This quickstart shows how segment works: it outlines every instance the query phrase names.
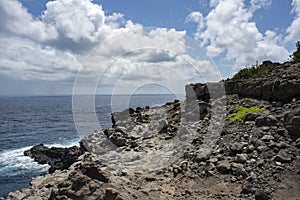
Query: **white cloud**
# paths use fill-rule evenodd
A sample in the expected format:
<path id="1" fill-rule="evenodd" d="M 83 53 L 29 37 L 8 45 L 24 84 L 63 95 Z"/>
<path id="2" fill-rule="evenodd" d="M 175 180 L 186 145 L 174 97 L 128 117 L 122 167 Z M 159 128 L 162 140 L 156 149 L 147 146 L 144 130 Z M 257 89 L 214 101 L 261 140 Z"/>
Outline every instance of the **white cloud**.
<path id="1" fill-rule="evenodd" d="M 46 4 L 47 10 L 43 13 L 42 18 L 43 22 L 47 24 L 51 24 L 58 32 L 60 37 L 65 38 L 71 39 L 76 42 L 80 42 L 80 40 L 88 40 L 93 42 L 97 40 L 100 36 L 104 28 L 105 24 L 105 15 L 103 10 L 101 6 L 94 4 L 88 0 L 77 0 L 73 1 L 63 0 L 58 1 L 50 1 Z"/>
<path id="2" fill-rule="evenodd" d="M 1 32 L 5 32 L 10 35 L 14 35 L 33 40 L 37 42 L 41 42 L 46 44 L 55 46 L 61 49 L 68 49 L 78 53 L 80 48 L 84 51 L 89 50 L 101 41 L 119 33 L 124 30 L 119 26 L 122 26 L 124 22 L 123 15 L 119 13 L 114 13 L 111 15 L 106 16 L 101 6 L 102 5 L 95 4 L 89 0 L 75 0 L 71 1 L 67 0 L 56 0 L 47 2 L 46 9 L 39 18 L 32 16 L 22 5 L 18 0 L 0 0 L 0 18 Z"/>
<path id="3" fill-rule="evenodd" d="M 195 35 L 196 39 L 200 40 L 204 46 L 206 46 L 209 56 L 215 57 L 224 54 L 226 60 L 233 61 L 234 63 L 234 67 L 241 67 L 253 64 L 257 61 L 261 61 L 265 59 L 272 59 L 275 61 L 283 61 L 287 59 L 289 54 L 285 48 L 279 45 L 279 41 L 277 36 L 274 36 L 274 32 L 268 31 L 264 34 L 259 31 L 255 23 L 251 21 L 254 10 L 246 7 L 243 0 L 225 0 L 215 1 L 211 0 L 212 9 L 204 19 L 205 23 L 203 30 L 198 30 Z M 267 1 L 260 1 L 252 0 L 252 6 L 260 7 L 267 4 Z M 275 39 L 277 40 L 270 40 L 270 38 Z"/>
<path id="4" fill-rule="evenodd" d="M 163 73 L 157 73 L 157 67 L 155 69 L 155 71 L 148 70 L 141 75 L 136 72 L 142 72 L 138 69 L 147 66 L 154 70 L 153 66 L 159 66 L 162 71 L 168 68 L 181 71 L 182 77 L 188 81 L 199 79 L 199 75 L 195 73 L 197 70 L 199 63 L 204 59 L 199 59 L 189 56 L 189 50 L 193 47 L 186 44 L 186 36 L 184 31 L 177 31 L 174 29 L 156 28 L 145 33 L 141 27 L 134 31 L 128 32 L 106 41 L 96 48 L 87 61 L 84 66 L 86 66 L 83 70 L 94 75 L 96 80 L 99 74 L 95 73 L 100 70 L 106 75 L 104 76 L 112 77 L 117 79 L 124 76 L 129 76 L 130 81 L 138 84 L 141 79 L 141 77 L 146 76 L 150 79 L 154 80 L 163 79 L 169 74 Z M 198 70 L 202 72 L 202 76 L 208 76 L 209 68 L 212 65 L 201 65 Z M 215 79 L 218 77 L 213 74 Z M 158 74 L 160 78 L 156 78 Z M 115 81 L 111 81 L 112 85 Z M 112 60 L 115 63 L 111 64 Z"/>
<path id="5" fill-rule="evenodd" d="M 78 60 L 82 60 L 89 52 L 93 48 L 100 42 L 106 39 L 136 26 L 129 21 L 123 28 L 120 28 L 123 22 L 123 14 L 114 13 L 110 16 L 106 16 L 101 6 L 93 3 L 88 0 L 73 0 L 75 1 L 63 0 L 49 1 L 46 5 L 46 9 L 39 18 L 32 16 L 22 5 L 18 0 L 0 0 L 0 37 L 1 45 L 0 49 L 1 53 L 0 69 L 0 73 L 12 77 L 22 79 L 48 80 L 57 81 L 68 80 L 74 77 L 78 69 L 80 64 Z"/>
<path id="6" fill-rule="evenodd" d="M 271 5 L 272 4 L 272 0 L 250 0 L 250 6 L 251 4 L 250 10 L 253 12 L 259 9 L 267 7 Z"/>
<path id="7" fill-rule="evenodd" d="M 195 22 L 201 24 L 203 24 L 203 20 L 204 20 L 202 13 L 197 11 L 193 11 L 195 12 L 190 13 L 185 20 L 185 22 Z"/>
<path id="8" fill-rule="evenodd" d="M 34 17 L 16 0 L 10 0 L 8 6 L 5 0 L 0 0 L 1 19 L 0 40 L 0 73 L 17 79 L 28 80 L 67 81 L 74 79 L 76 72 L 81 66 L 78 60 L 82 60 L 95 46 L 99 45 L 90 58 L 81 69 L 88 81 L 92 78 L 98 79 L 103 71 L 104 86 L 112 86 L 121 78 L 123 82 L 122 87 L 140 86 L 141 81 L 160 82 L 166 85 L 171 84 L 178 90 L 184 90 L 182 80 L 186 83 L 204 80 L 210 71 L 211 65 L 200 59 L 191 57 L 188 52 L 190 47 L 186 44 L 186 32 L 173 29 L 159 28 L 148 30 L 141 25 L 129 21 L 125 21 L 122 14 L 118 13 L 106 15 L 101 6 L 96 4 L 89 0 L 59 0 L 49 1 L 46 5 L 46 9 L 38 19 Z M 201 21 L 204 17 L 199 13 L 195 13 L 189 20 Z M 213 78 L 220 77 L 213 74 Z M 114 65 L 109 64 L 115 60 Z"/>
<path id="9" fill-rule="evenodd" d="M 197 29 L 198 32 L 202 30 L 205 26 L 204 18 L 202 13 L 197 11 L 193 11 L 195 12 L 190 13 L 185 20 L 185 23 L 190 22 L 194 22 L 198 24 Z"/>
<path id="10" fill-rule="evenodd" d="M 29 80 L 38 80 L 59 81 L 70 80 L 68 79 L 73 78 L 80 66 L 80 64 L 76 59 L 74 55 L 68 52 L 58 50 L 54 48 L 47 46 L 43 46 L 32 41 L 16 37 L 10 37 L 6 38 L 0 38 L 0 69 L 2 74 L 18 79 Z"/>
<path id="11" fill-rule="evenodd" d="M 56 46 L 57 48 L 71 50 L 76 53 L 82 54 L 88 52 L 100 42 L 104 40 L 119 34 L 127 30 L 130 27 L 125 27 L 132 22 L 125 22 L 121 13 L 114 13 L 111 15 L 105 15 L 101 5 L 95 4 L 89 0 L 75 0 L 71 1 L 67 0 L 56 0 L 54 1 L 50 1 L 46 4 L 46 8 L 41 17 L 42 22 L 52 27 L 59 33 L 55 40 L 49 40 L 47 44 Z"/>
<path id="12" fill-rule="evenodd" d="M 159 51 L 152 49 L 144 49 L 133 53 L 138 55 L 144 58 L 151 56 L 152 59 L 156 59 L 155 62 L 145 62 L 144 60 L 136 59 L 130 59 L 126 56 L 121 57 L 112 64 L 107 67 L 101 77 L 99 85 L 113 88 L 122 89 L 120 93 L 128 93 L 133 88 L 137 88 L 141 87 L 143 83 L 154 83 L 160 85 L 168 86 L 176 93 L 184 93 L 184 88 L 183 86 L 189 83 L 212 81 L 220 81 L 220 74 L 217 74 L 212 65 L 209 61 L 202 60 L 198 60 L 186 54 L 180 55 L 170 54 L 170 52 Z M 160 58 L 162 62 L 157 62 Z M 167 57 L 172 59 L 164 59 Z"/>
<path id="13" fill-rule="evenodd" d="M 56 31 L 53 27 L 49 26 L 38 19 L 33 18 L 22 5 L 21 3 L 16 0 L 0 0 L 0 28 L 1 32 L 6 32 L 10 34 L 17 35 L 29 38 L 33 40 L 43 41 L 47 39 L 52 39 L 56 38 L 58 33 Z"/>
<path id="14" fill-rule="evenodd" d="M 294 19 L 291 24 L 287 29 L 287 34 L 288 34 L 286 38 L 285 39 L 286 42 L 294 42 L 300 40 L 300 0 L 293 0 L 292 4 L 293 8 L 292 12 L 296 15 L 295 16 Z"/>
<path id="15" fill-rule="evenodd" d="M 120 22 L 124 23 L 124 15 L 120 13 L 113 13 L 112 15 L 108 16 L 105 18 L 105 22 L 109 24 L 110 23 L 112 23 L 116 25 L 120 25 L 115 22 L 122 21 Z"/>

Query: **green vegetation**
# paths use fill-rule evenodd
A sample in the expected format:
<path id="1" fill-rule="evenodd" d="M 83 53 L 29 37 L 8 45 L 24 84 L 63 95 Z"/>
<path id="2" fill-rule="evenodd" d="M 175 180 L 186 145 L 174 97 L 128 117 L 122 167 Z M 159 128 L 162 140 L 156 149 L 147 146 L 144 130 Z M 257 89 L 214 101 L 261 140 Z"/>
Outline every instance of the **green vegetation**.
<path id="1" fill-rule="evenodd" d="M 249 98 L 245 98 L 244 101 L 246 102 L 250 102 L 252 100 Z"/>
<path id="2" fill-rule="evenodd" d="M 242 106 L 238 106 L 237 108 L 236 106 L 236 112 L 229 115 L 229 117 L 228 121 L 231 122 L 240 123 L 240 124 L 244 123 L 246 114 L 248 113 L 255 112 L 263 112 L 261 111 L 263 110 L 258 107 L 253 107 L 247 108 Z"/>
<path id="3" fill-rule="evenodd" d="M 180 107 L 184 107 L 186 105 L 186 101 L 182 101 L 181 103 L 180 101 Z"/>
<path id="4" fill-rule="evenodd" d="M 294 62 L 300 62 L 300 41 L 297 41 L 296 44 L 297 50 L 291 55 L 290 56 Z"/>
<path id="5" fill-rule="evenodd" d="M 234 75 L 232 79 L 235 80 L 237 80 L 249 78 L 253 78 L 267 73 L 267 70 L 265 66 L 263 65 L 258 65 L 258 63 L 255 64 L 257 65 L 252 65 L 252 67 L 247 67 L 242 69 L 237 73 Z"/>
<path id="6" fill-rule="evenodd" d="M 250 67 L 244 66 L 246 67 L 242 69 L 233 76 L 232 80 L 239 80 L 243 79 L 254 78 L 258 76 L 266 74 L 268 72 L 266 66 L 265 66 L 262 64 L 259 65 L 258 62 L 254 65 L 253 65 Z M 296 62 L 294 63 L 300 62 L 300 41 L 298 41 L 297 40 L 296 45 L 297 50 L 290 55 L 290 57 L 292 60 L 292 62 Z"/>

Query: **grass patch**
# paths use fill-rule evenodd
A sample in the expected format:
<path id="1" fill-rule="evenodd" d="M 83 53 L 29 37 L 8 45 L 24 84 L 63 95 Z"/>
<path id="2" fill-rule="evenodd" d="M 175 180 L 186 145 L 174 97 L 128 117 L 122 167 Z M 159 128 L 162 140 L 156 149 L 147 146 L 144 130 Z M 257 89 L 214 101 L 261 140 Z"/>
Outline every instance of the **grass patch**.
<path id="1" fill-rule="evenodd" d="M 252 78 L 262 75 L 267 73 L 267 70 L 265 66 L 263 65 L 258 65 L 258 62 L 256 65 L 252 65 L 252 67 L 247 67 L 242 69 L 237 73 L 233 76 L 232 80 L 236 80 Z"/>
<path id="2" fill-rule="evenodd" d="M 241 124 L 245 122 L 245 117 L 247 113 L 256 112 L 263 112 L 261 111 L 263 110 L 258 107 L 252 107 L 248 108 L 241 106 L 236 107 L 236 112 L 229 115 L 228 121 L 231 122 L 239 123 Z"/>

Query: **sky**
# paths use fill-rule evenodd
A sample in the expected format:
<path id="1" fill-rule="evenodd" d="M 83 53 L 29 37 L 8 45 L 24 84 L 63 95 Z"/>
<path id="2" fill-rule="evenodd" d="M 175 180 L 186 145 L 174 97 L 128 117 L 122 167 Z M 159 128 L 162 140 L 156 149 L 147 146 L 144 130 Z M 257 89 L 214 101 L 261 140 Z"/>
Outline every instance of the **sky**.
<path id="1" fill-rule="evenodd" d="M 241 68 L 268 60 L 279 62 L 288 61 L 290 55 L 295 49 L 295 42 L 300 40 L 300 0 L 165 0 L 161 1 L 131 0 L 124 1 L 108 0 L 0 0 L 0 95 L 68 95 L 77 91 L 81 93 L 96 92 L 100 94 L 109 94 L 114 92 L 119 94 L 132 93 L 137 90 L 146 93 L 183 93 L 185 84 L 196 82 L 216 81 L 230 77 Z M 81 85 L 79 90 L 74 89 L 74 85 Z"/>

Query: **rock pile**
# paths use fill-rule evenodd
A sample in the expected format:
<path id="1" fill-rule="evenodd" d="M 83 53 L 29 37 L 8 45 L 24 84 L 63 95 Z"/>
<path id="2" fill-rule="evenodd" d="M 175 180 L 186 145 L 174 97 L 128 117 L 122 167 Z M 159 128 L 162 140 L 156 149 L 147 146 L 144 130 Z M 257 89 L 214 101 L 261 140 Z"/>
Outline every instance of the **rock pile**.
<path id="1" fill-rule="evenodd" d="M 278 199 L 282 193 L 291 192 L 288 196 L 282 199 L 292 199 L 298 197 L 300 193 L 296 191 L 300 189 L 300 170 L 298 169 L 300 159 L 299 140 L 293 140 L 285 127 L 284 122 L 285 113 L 291 111 L 290 109 L 296 107 L 300 107 L 300 100 L 286 104 L 282 107 L 273 107 L 269 102 L 250 99 L 239 98 L 235 95 L 226 97 L 230 103 L 227 107 L 229 112 L 237 106 L 243 105 L 247 107 L 258 106 L 265 111 L 250 118 L 243 124 L 238 125 L 231 123 L 226 124 L 214 149 L 209 156 L 204 158 L 199 162 L 191 161 L 187 155 L 183 161 L 188 163 L 189 168 L 183 171 L 184 177 L 193 177 L 196 175 L 204 179 L 213 179 L 217 177 L 219 182 L 226 182 L 231 185 L 236 185 L 240 194 L 233 197 L 230 190 L 228 199 L 241 198 L 271 199 L 271 197 Z M 190 149 L 189 154 L 195 154 L 197 147 Z M 220 194 L 215 194 L 211 198 L 221 198 Z M 222 194 L 222 198 L 227 195 Z"/>

